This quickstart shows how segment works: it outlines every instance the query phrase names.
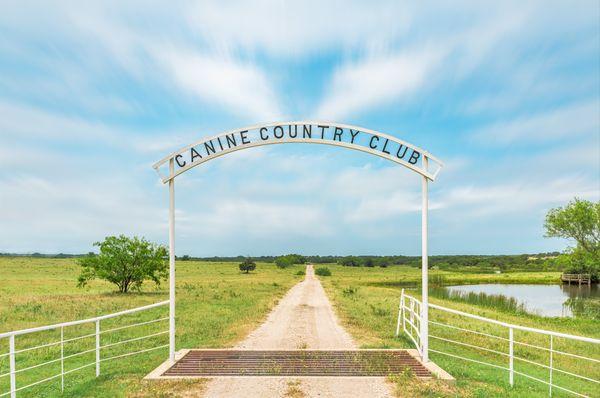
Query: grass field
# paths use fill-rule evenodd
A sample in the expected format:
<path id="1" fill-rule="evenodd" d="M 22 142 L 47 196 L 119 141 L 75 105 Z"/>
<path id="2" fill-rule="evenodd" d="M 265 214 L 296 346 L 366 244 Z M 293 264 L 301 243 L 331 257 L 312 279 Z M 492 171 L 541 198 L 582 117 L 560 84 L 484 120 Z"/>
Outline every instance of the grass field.
<path id="1" fill-rule="evenodd" d="M 281 296 L 292 286 L 304 277 L 295 274 L 297 269 L 278 269 L 273 264 L 259 263 L 255 273 L 241 274 L 236 263 L 214 263 L 187 261 L 177 263 L 177 348 L 212 347 L 231 346 L 259 324 Z M 126 294 L 114 293 L 115 287 L 105 282 L 94 282 L 84 289 L 76 288 L 76 278 L 79 271 L 74 259 L 38 259 L 17 257 L 0 259 L 0 332 L 87 318 L 153 303 L 168 299 L 167 285 L 157 288 L 152 284 L 145 285 L 143 291 Z M 168 354 L 166 349 L 102 363 L 101 376 L 96 380 L 93 366 L 65 376 L 65 397 L 169 396 L 171 390 L 182 391 L 196 386 L 202 382 L 170 383 L 153 383 L 151 388 L 140 379 L 165 360 Z M 161 322 L 106 337 L 102 344 L 124 339 L 168 330 L 168 322 Z M 18 387 L 59 372 L 59 363 L 18 374 Z M 17 349 L 60 340 L 59 330 L 16 339 Z M 60 379 L 26 390 L 18 396 L 29 397 L 60 396 Z M 168 335 L 161 335 L 150 341 L 137 342 L 124 346 L 116 346 L 101 355 L 118 355 L 120 350 L 134 350 L 168 343 Z M 161 307 L 140 315 L 105 323 L 102 327 L 106 328 L 147 320 L 151 316 L 167 316 L 168 307 Z M 94 352 L 65 361 L 65 370 L 72 369 L 94 360 Z M 65 339 L 92 333 L 94 325 L 65 329 Z M 93 339 L 79 341 L 71 347 L 65 346 L 65 355 L 77 350 L 93 348 Z M 37 351 L 47 361 L 60 356 L 57 346 Z M 32 358 L 25 353 L 17 356 L 17 370 L 32 364 Z M 8 358 L 4 357 L 0 359 L 0 375 L 8 372 Z M 0 394 L 8 389 L 8 376 L 0 379 Z M 8 339 L 1 339 L 0 354 L 8 351 Z"/>
<path id="2" fill-rule="evenodd" d="M 177 348 L 231 346 L 259 324 L 281 296 L 304 276 L 299 267 L 282 270 L 271 264 L 259 263 L 256 271 L 248 275 L 239 272 L 236 263 L 177 262 Z M 146 285 L 143 291 L 124 295 L 114 293 L 115 288 L 107 283 L 95 282 L 83 290 L 76 287 L 77 265 L 73 259 L 36 259 L 20 258 L 0 258 L 0 332 L 96 316 L 165 300 L 169 296 L 165 286 Z M 333 275 L 320 277 L 345 326 L 362 347 L 412 347 L 407 337 L 395 338 L 394 333 L 400 289 L 406 287 L 408 293 L 419 298 L 419 289 L 410 289 L 420 281 L 420 270 L 408 267 L 358 268 L 327 265 Z M 145 383 L 140 379 L 167 357 L 166 349 L 103 363 L 101 376 L 96 380 L 92 366 L 65 376 L 65 393 L 60 395 L 60 379 L 36 387 L 18 396 L 112 397 L 163 397 L 183 395 L 190 390 L 202 388 L 203 381 Z M 509 388 L 507 373 L 433 354 L 432 359 L 459 379 L 454 387 L 436 381 L 418 382 L 409 373 L 393 377 L 399 396 L 424 396 L 523 397 L 548 396 L 544 386 L 518 377 L 515 389 Z M 591 319 L 541 318 L 450 300 L 432 298 L 431 302 L 495 319 L 540 328 L 600 338 L 599 322 Z M 431 281 L 437 283 L 547 283 L 556 281 L 559 273 L 469 273 L 432 270 Z M 127 330 L 103 338 L 103 344 L 166 330 L 168 325 L 164 322 L 141 327 L 139 331 Z M 121 349 L 134 350 L 165 344 L 168 335 L 159 335 L 154 339 L 111 348 L 102 355 L 117 355 Z M 144 314 L 103 324 L 103 329 L 167 315 L 167 307 L 161 307 Z M 19 375 L 19 386 L 59 372 L 58 363 L 44 369 L 38 368 Z M 59 339 L 58 331 L 17 339 L 17 349 Z M 94 352 L 65 361 L 65 370 L 72 369 L 93 360 Z M 93 347 L 93 341 L 80 340 L 71 347 L 65 346 L 65 355 Z M 65 338 L 93 333 L 93 324 L 65 331 Z M 40 350 L 43 359 L 50 360 L 60 355 L 55 347 Z M 17 356 L 18 370 L 34 363 L 28 355 Z M 522 351 L 521 355 L 536 361 L 548 360 L 542 356 Z M 8 371 L 7 357 L 0 359 L 0 375 Z M 8 391 L 8 377 L 0 378 L 0 391 Z M 544 344 L 531 336 L 519 335 L 522 341 Z M 8 350 L 7 340 L 0 341 L 0 355 Z M 585 365 L 571 362 L 563 364 L 577 368 Z M 504 360 L 488 355 L 487 360 Z M 590 395 L 598 395 L 596 391 L 587 389 Z M 597 351 L 585 354 L 600 355 Z M 540 378 L 547 377 L 542 371 Z"/>
<path id="3" fill-rule="evenodd" d="M 401 287 L 414 285 L 419 281 L 420 273 L 418 269 L 406 267 L 368 268 L 346 267 L 328 264 L 333 276 L 320 278 L 345 326 L 363 348 L 391 348 L 412 347 L 412 343 L 407 337 L 395 338 L 394 333 L 396 325 L 397 311 Z M 395 378 L 399 391 L 399 395 L 418 396 L 529 397 L 548 396 L 548 389 L 543 385 L 517 376 L 515 388 L 509 388 L 507 372 L 451 358 L 437 354 L 431 354 L 432 359 L 457 378 L 456 386 L 452 387 L 436 382 L 420 383 L 408 377 L 402 376 Z M 506 322 L 567 333 L 600 338 L 600 322 L 592 319 L 548 318 L 513 313 L 450 300 L 432 298 L 431 302 L 447 307 Z M 465 274 L 446 271 L 432 271 L 431 276 L 434 280 L 439 274 L 452 283 L 546 283 L 557 280 L 558 273 L 530 273 L 522 272 L 502 274 Z M 430 316 L 439 320 L 443 319 L 458 326 L 483 330 L 488 333 L 502 335 L 503 331 L 472 321 L 461 319 L 432 310 Z M 483 355 L 467 349 L 448 349 L 447 344 L 430 339 L 430 346 L 477 359 L 491 361 L 506 367 L 506 359 L 497 355 Z M 556 359 L 556 366 L 581 371 L 600 379 L 600 370 L 587 363 L 563 357 L 560 362 Z M 554 381 L 566 387 L 581 388 L 592 396 L 599 396 L 600 392 L 593 383 L 571 383 L 559 374 Z M 430 333 L 478 345 L 485 346 L 488 342 L 473 336 L 444 335 L 447 331 L 430 327 Z M 514 353 L 531 360 L 547 363 L 548 355 L 520 348 Z M 548 342 L 526 333 L 515 333 L 515 338 L 520 341 L 547 346 Z M 569 347 L 569 351 L 588 356 L 600 357 L 600 346 L 592 352 L 587 351 L 590 345 Z M 548 375 L 545 369 L 518 364 L 517 370 L 526 368 L 541 379 L 547 379 Z M 405 290 L 420 300 L 420 288 Z M 504 352 L 508 349 L 500 343 L 488 347 Z M 555 390 L 555 396 L 569 396 Z"/>

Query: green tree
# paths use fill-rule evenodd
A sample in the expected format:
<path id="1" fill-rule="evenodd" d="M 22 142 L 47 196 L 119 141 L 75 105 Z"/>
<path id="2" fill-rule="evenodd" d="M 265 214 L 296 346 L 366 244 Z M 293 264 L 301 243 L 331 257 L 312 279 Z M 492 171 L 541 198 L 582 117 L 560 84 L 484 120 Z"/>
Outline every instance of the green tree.
<path id="1" fill-rule="evenodd" d="M 305 264 L 307 260 L 306 261 L 306 257 L 303 256 L 298 254 L 288 254 L 287 257 L 289 257 L 292 263 L 295 264 Z"/>
<path id="2" fill-rule="evenodd" d="M 383 257 L 379 259 L 378 262 L 379 267 L 385 268 L 388 267 L 391 262 L 389 258 L 387 257 Z"/>
<path id="3" fill-rule="evenodd" d="M 558 268 L 567 273 L 571 273 L 580 274 L 578 273 L 590 274 L 593 282 L 598 282 L 600 278 L 600 258 L 582 250 L 575 248 L 571 248 L 564 253 L 558 256 L 552 263 L 553 266 L 558 265 Z"/>
<path id="4" fill-rule="evenodd" d="M 353 256 L 345 256 L 347 257 L 343 257 L 339 262 L 344 266 L 348 266 L 357 267 L 361 266 L 361 262 L 360 259 Z"/>
<path id="5" fill-rule="evenodd" d="M 552 209 L 548 212 L 545 222 L 546 237 L 557 237 L 575 240 L 576 247 L 568 249 L 566 253 L 560 256 L 557 261 L 567 272 L 582 273 L 591 273 L 593 280 L 597 281 L 600 268 L 600 201 L 596 203 L 576 198 L 566 206 Z"/>
<path id="6" fill-rule="evenodd" d="M 280 268 L 285 268 L 295 264 L 302 264 L 306 263 L 306 259 L 304 256 L 297 254 L 288 254 L 286 255 L 277 257 L 275 260 L 275 264 Z"/>
<path id="7" fill-rule="evenodd" d="M 243 262 L 239 264 L 239 267 L 240 271 L 247 273 L 256 269 L 256 265 L 254 261 L 249 257 L 246 257 Z"/>
<path id="8" fill-rule="evenodd" d="M 546 234 L 547 237 L 557 237 L 576 240 L 577 248 L 592 253 L 598 253 L 600 250 L 600 201 L 595 203 L 585 200 L 576 199 L 565 206 L 551 209 L 546 216 L 545 224 Z"/>
<path id="9" fill-rule="evenodd" d="M 281 256 L 277 258 L 276 257 L 275 262 L 276 266 L 280 268 L 286 268 L 293 265 L 293 260 L 288 256 Z"/>
<path id="10" fill-rule="evenodd" d="M 168 251 L 164 246 L 154 244 L 142 238 L 135 237 L 131 238 L 122 235 L 106 237 L 104 241 L 93 244 L 99 247 L 99 255 L 92 254 L 77 260 L 82 269 L 78 279 L 78 286 L 83 287 L 90 281 L 96 279 L 104 279 L 118 286 L 119 292 L 125 293 L 132 289 L 139 289 L 145 280 L 152 280 L 157 286 L 168 274 L 168 267 L 166 259 Z"/>

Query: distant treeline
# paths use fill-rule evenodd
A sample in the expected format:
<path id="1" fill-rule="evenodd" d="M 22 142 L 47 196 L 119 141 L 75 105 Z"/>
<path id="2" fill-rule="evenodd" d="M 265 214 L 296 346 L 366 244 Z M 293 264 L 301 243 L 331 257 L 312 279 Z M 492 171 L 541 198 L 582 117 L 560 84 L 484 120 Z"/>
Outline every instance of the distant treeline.
<path id="1" fill-rule="evenodd" d="M 560 253 L 556 252 L 513 255 L 438 255 L 429 257 L 429 267 L 439 269 L 454 269 L 464 267 L 468 267 L 473 270 L 495 268 L 499 270 L 516 270 L 539 269 L 557 270 L 561 267 L 554 261 Z M 318 264 L 331 263 L 336 263 L 346 266 L 363 267 L 384 267 L 398 265 L 421 267 L 421 256 L 405 256 L 401 255 L 391 256 L 373 256 L 369 255 L 359 256 L 313 256 L 287 255 L 285 256 L 266 256 L 252 257 L 253 261 L 264 262 L 275 262 L 278 258 L 291 256 L 300 259 L 294 263 L 302 263 L 306 262 Z M 227 257 L 201 257 L 181 256 L 179 260 L 214 261 L 228 261 L 235 262 L 244 260 L 245 256 Z"/>
<path id="2" fill-rule="evenodd" d="M 494 268 L 500 270 L 524 270 L 533 269 L 560 270 L 561 266 L 555 260 L 559 252 L 512 255 L 435 255 L 429 257 L 429 267 L 437 269 L 449 269 L 466 268 L 474 272 L 478 270 Z M 317 264 L 336 263 L 346 266 L 363 267 L 384 267 L 398 265 L 421 267 L 421 257 L 400 255 L 390 256 L 374 256 L 370 255 L 356 256 L 324 256 L 312 255 L 306 256 L 293 254 L 282 256 L 259 256 L 251 257 L 253 261 L 272 263 L 279 259 L 285 258 L 292 263 L 304 263 L 308 262 Z M 185 255 L 176 257 L 179 260 L 184 261 L 243 262 L 247 256 L 225 256 L 197 257 Z M 39 253 L 25 254 L 0 253 L 2 257 L 65 258 L 80 257 L 84 254 L 43 254 Z"/>
<path id="3" fill-rule="evenodd" d="M 44 258 L 73 258 L 82 257 L 88 254 L 68 254 L 64 253 L 52 254 L 46 254 L 40 253 L 34 252 L 36 253 L 28 253 L 24 254 L 20 253 L 0 253 L 0 257 L 23 257 Z"/>

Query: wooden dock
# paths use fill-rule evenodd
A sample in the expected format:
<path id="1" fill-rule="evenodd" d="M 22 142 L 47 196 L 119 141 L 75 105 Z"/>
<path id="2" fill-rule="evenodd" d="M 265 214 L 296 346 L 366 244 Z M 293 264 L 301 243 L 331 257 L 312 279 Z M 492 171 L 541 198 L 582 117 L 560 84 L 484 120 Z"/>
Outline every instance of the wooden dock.
<path id="1" fill-rule="evenodd" d="M 561 276 L 561 281 L 564 283 L 568 283 L 569 285 L 572 283 L 578 284 L 580 286 L 583 284 L 591 285 L 591 274 L 569 274 L 563 273 Z"/>

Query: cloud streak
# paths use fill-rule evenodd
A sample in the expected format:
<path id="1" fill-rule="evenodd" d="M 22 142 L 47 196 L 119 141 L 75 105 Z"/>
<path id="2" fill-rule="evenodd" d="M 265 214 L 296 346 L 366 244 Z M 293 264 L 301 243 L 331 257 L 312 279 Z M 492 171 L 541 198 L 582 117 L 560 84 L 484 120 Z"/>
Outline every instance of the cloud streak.
<path id="1" fill-rule="evenodd" d="M 331 85 L 317 112 L 318 118 L 334 120 L 346 117 L 352 114 L 371 109 L 378 105 L 388 104 L 392 101 L 405 98 L 423 88 L 440 63 L 444 56 L 445 51 L 438 48 L 410 50 L 391 56 L 378 56 L 350 64 L 343 65 L 336 70 L 333 76 Z"/>
<path id="2" fill-rule="evenodd" d="M 191 93 L 205 102 L 221 106 L 243 116 L 257 120 L 263 120 L 280 119 L 282 114 L 279 108 L 279 101 L 270 81 L 265 72 L 255 65 L 242 63 L 232 60 L 203 55 L 186 50 L 167 50 L 159 52 L 161 56 L 159 62 L 165 64 L 167 70 L 182 91 Z"/>
<path id="3" fill-rule="evenodd" d="M 515 142 L 532 143 L 548 143 L 569 138 L 570 139 L 580 136 L 597 136 L 600 131 L 600 101 L 595 100 L 567 105 L 556 109 L 546 111 L 532 115 L 523 116 L 510 121 L 497 123 L 474 132 L 471 137 L 477 142 L 489 145 L 507 145 Z"/>

